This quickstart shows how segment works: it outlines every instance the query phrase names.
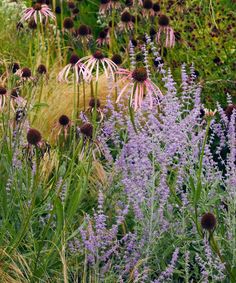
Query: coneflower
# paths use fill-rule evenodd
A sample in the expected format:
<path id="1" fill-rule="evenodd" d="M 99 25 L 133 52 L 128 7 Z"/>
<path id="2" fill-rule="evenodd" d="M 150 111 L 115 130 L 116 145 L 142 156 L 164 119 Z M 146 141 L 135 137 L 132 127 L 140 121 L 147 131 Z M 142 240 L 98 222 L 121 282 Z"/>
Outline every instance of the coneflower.
<path id="1" fill-rule="evenodd" d="M 65 18 L 63 22 L 63 26 L 65 30 L 72 30 L 74 26 L 74 22 L 72 18 L 68 17 L 66 18 Z"/>
<path id="2" fill-rule="evenodd" d="M 20 65 L 16 62 L 14 62 L 11 67 L 12 73 L 16 73 L 16 71 L 20 69 Z"/>
<path id="3" fill-rule="evenodd" d="M 82 24 L 75 30 L 74 35 L 76 38 L 77 39 L 84 43 L 89 41 L 91 38 L 91 34 L 88 26 L 84 24 Z"/>
<path id="4" fill-rule="evenodd" d="M 5 87 L 0 86 L 0 110 L 1 112 L 4 107 L 6 103 L 6 99 L 7 91 Z"/>
<path id="5" fill-rule="evenodd" d="M 27 67 L 23 67 L 25 68 L 18 69 L 16 73 L 15 74 L 20 77 L 22 81 L 33 81 L 34 79 L 33 75 L 32 77 L 32 74 L 31 70 Z"/>
<path id="6" fill-rule="evenodd" d="M 153 4 L 152 0 L 143 0 L 143 6 L 142 13 L 144 17 L 147 17 L 154 16 Z"/>
<path id="7" fill-rule="evenodd" d="M 68 135 L 68 130 L 70 127 L 72 123 L 68 116 L 66 115 L 61 115 L 56 123 L 55 128 L 54 126 L 53 131 L 56 131 L 56 136 L 61 136 L 59 135 L 63 132 L 64 137 L 65 139 Z"/>
<path id="8" fill-rule="evenodd" d="M 21 21 L 27 21 L 30 19 L 34 19 L 34 20 L 37 25 L 37 19 L 39 18 L 40 23 L 43 23 L 44 18 L 45 19 L 47 23 L 48 19 L 50 19 L 55 20 L 56 18 L 52 11 L 51 10 L 46 4 L 36 3 L 33 7 L 25 9 L 22 16 Z"/>
<path id="9" fill-rule="evenodd" d="M 153 3 L 153 7 L 152 8 L 155 14 L 158 14 L 160 11 L 161 10 L 160 7 L 159 3 Z"/>
<path id="10" fill-rule="evenodd" d="M 111 7 L 111 1 L 109 0 L 100 0 L 100 4 L 99 11 L 100 14 L 104 14 L 110 11 Z"/>
<path id="11" fill-rule="evenodd" d="M 41 64 L 40 64 L 37 69 L 38 74 L 42 75 L 47 73 L 47 70 L 45 65 Z"/>
<path id="12" fill-rule="evenodd" d="M 68 1 L 67 4 L 68 8 L 72 10 L 75 8 L 75 4 L 74 1 Z"/>
<path id="13" fill-rule="evenodd" d="M 126 0 L 125 3 L 126 6 L 128 7 L 132 7 L 133 5 L 133 0 Z"/>
<path id="14" fill-rule="evenodd" d="M 214 227 L 215 229 L 216 223 L 216 219 L 214 215 L 212 213 L 208 212 L 209 213 L 205 213 L 202 217 L 201 220 L 201 224 L 202 228 L 209 231 L 213 231 Z"/>
<path id="15" fill-rule="evenodd" d="M 166 15 L 162 15 L 159 17 L 158 24 L 159 22 L 159 27 L 157 35 L 157 42 L 160 43 L 161 43 L 161 35 L 164 34 L 165 36 L 165 46 L 168 47 L 173 47 L 175 44 L 175 38 L 174 31 L 169 25 L 169 19 Z"/>
<path id="16" fill-rule="evenodd" d="M 148 95 L 150 103 L 150 108 L 152 108 L 153 104 L 153 94 L 158 100 L 163 96 L 160 90 L 148 77 L 147 71 L 146 68 L 142 67 L 137 67 L 139 68 L 136 68 L 132 71 L 124 69 L 119 69 L 116 73 L 123 76 L 123 77 L 119 82 L 118 80 L 118 84 L 120 83 L 123 87 L 120 92 L 119 94 L 116 102 L 120 102 L 119 101 L 122 96 L 128 89 L 131 94 L 130 99 L 130 106 L 134 106 L 134 108 L 135 112 L 138 108 L 141 108 L 144 97 Z"/>
<path id="17" fill-rule="evenodd" d="M 120 30 L 128 30 L 128 31 L 133 29 L 134 28 L 134 24 L 132 20 L 132 16 L 128 11 L 124 11 L 121 15 L 121 23 L 120 21 L 119 26 Z"/>
<path id="18" fill-rule="evenodd" d="M 80 11 L 79 8 L 75 7 L 72 11 L 72 13 L 74 16 L 78 15 Z"/>
<path id="19" fill-rule="evenodd" d="M 104 44 L 109 45 L 110 41 L 109 32 L 108 34 L 109 29 L 107 28 L 106 28 L 100 32 L 99 35 L 98 39 L 96 41 L 97 45 L 99 46 L 106 45 Z"/>
<path id="20" fill-rule="evenodd" d="M 117 66 L 120 66 L 122 63 L 122 59 L 121 55 L 117 54 L 114 54 L 111 59 Z"/>
<path id="21" fill-rule="evenodd" d="M 29 131 L 27 133 L 27 140 L 29 145 L 33 145 L 35 146 L 39 145 L 40 141 L 41 143 L 42 138 L 41 134 L 38 130 L 34 129 L 29 129 Z"/>
<path id="22" fill-rule="evenodd" d="M 122 5 L 121 7 L 121 4 L 119 0 L 111 0 L 111 8 L 116 10 L 121 9 Z"/>
<path id="23" fill-rule="evenodd" d="M 75 54 L 72 54 L 70 58 L 69 64 L 68 64 L 62 69 L 58 75 L 58 81 L 62 82 L 64 81 L 68 83 L 69 81 L 68 79 L 70 75 L 71 72 L 71 70 L 74 75 L 73 80 L 77 83 L 79 83 L 81 78 L 88 81 L 91 76 L 88 72 L 84 65 L 85 64 L 80 63 L 79 57 Z"/>
<path id="24" fill-rule="evenodd" d="M 80 128 L 80 132 L 86 137 L 91 139 L 93 135 L 93 125 L 89 123 L 85 123 L 81 125 Z"/>
<path id="25" fill-rule="evenodd" d="M 109 72 L 114 80 L 114 73 L 117 69 L 118 68 L 116 64 L 111 60 L 110 59 L 105 57 L 102 52 L 97 50 L 96 52 L 89 56 L 84 57 L 78 62 L 83 62 L 89 74 L 90 74 L 94 71 L 92 70 L 96 70 L 96 75 L 95 73 L 96 81 L 98 81 L 99 73 L 99 68 L 101 65 L 103 69 L 107 78 L 109 77 Z"/>
<path id="26" fill-rule="evenodd" d="M 85 111 L 88 112 L 91 114 L 95 111 L 97 112 L 100 117 L 100 122 L 102 121 L 104 117 L 103 110 L 101 108 L 101 103 L 99 99 L 95 98 L 91 98 L 89 102 L 89 106 L 87 110 Z"/>

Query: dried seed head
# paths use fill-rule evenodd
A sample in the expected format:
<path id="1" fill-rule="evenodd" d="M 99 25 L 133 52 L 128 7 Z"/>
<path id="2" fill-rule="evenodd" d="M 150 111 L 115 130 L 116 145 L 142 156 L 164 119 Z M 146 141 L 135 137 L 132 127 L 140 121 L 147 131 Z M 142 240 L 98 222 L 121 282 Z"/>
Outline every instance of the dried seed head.
<path id="1" fill-rule="evenodd" d="M 93 128 L 92 124 L 88 123 L 84 123 L 80 128 L 80 132 L 84 135 L 89 138 L 92 138 L 93 132 Z"/>
<path id="2" fill-rule="evenodd" d="M 121 17 L 121 21 L 125 23 L 131 22 L 132 18 L 131 14 L 128 12 L 126 11 L 122 13 Z"/>
<path id="3" fill-rule="evenodd" d="M 153 8 L 153 2 L 150 0 L 144 0 L 143 3 L 143 8 L 149 10 Z"/>
<path id="4" fill-rule="evenodd" d="M 0 95 L 5 95 L 7 92 L 6 88 L 2 87 L 1 85 L 0 88 Z"/>
<path id="5" fill-rule="evenodd" d="M 152 9 L 153 7 L 153 9 L 156 13 L 160 11 L 160 5 L 158 3 L 154 3 Z"/>
<path id="6" fill-rule="evenodd" d="M 133 6 L 133 0 L 126 0 L 125 3 L 126 6 L 129 7 Z"/>
<path id="7" fill-rule="evenodd" d="M 32 145 L 36 145 L 40 142 L 42 138 L 41 134 L 38 130 L 34 129 L 30 129 L 27 134 L 27 139 L 28 143 Z"/>
<path id="8" fill-rule="evenodd" d="M 160 26 L 168 26 L 169 24 L 169 18 L 165 15 L 161 15 L 159 18 L 158 22 Z"/>
<path id="9" fill-rule="evenodd" d="M 93 98 L 91 98 L 89 102 L 89 105 L 91 108 L 95 108 L 96 105 L 96 108 L 100 108 L 101 104 L 99 99 Z"/>
<path id="10" fill-rule="evenodd" d="M 75 7 L 75 3 L 72 1 L 68 1 L 67 4 L 69 9 L 74 9 Z"/>
<path id="11" fill-rule="evenodd" d="M 215 216 L 211 213 L 206 213 L 202 216 L 201 220 L 201 224 L 202 228 L 207 230 L 210 231 L 214 229 L 216 225 L 216 220 Z"/>
<path id="12" fill-rule="evenodd" d="M 11 97 L 13 98 L 17 98 L 19 95 L 19 89 L 17 88 L 13 88 L 11 92 Z"/>
<path id="13" fill-rule="evenodd" d="M 46 74 L 47 72 L 46 66 L 42 64 L 40 64 L 37 69 L 37 72 L 40 74 Z"/>
<path id="14" fill-rule="evenodd" d="M 111 59 L 116 65 L 121 65 L 122 63 L 122 57 L 118 54 L 114 54 Z"/>
<path id="15" fill-rule="evenodd" d="M 73 15 L 75 15 L 79 14 L 79 10 L 80 12 L 79 8 L 75 7 L 72 11 Z"/>
<path id="16" fill-rule="evenodd" d="M 60 125 L 65 126 L 67 126 L 69 124 L 70 120 L 68 117 L 69 116 L 63 115 L 62 114 L 59 118 L 59 120 L 58 120 Z"/>
<path id="17" fill-rule="evenodd" d="M 63 23 L 63 27 L 66 29 L 72 29 L 74 27 L 74 23 L 72 19 L 69 17 L 68 17 L 64 19 Z"/>
<path id="18" fill-rule="evenodd" d="M 18 69 L 19 71 L 20 67 L 18 63 L 15 62 L 13 63 L 11 68 L 13 73 L 15 73 Z"/>
<path id="19" fill-rule="evenodd" d="M 107 4 L 111 1 L 109 0 L 100 0 L 100 3 L 103 5 Z"/>
<path id="20" fill-rule="evenodd" d="M 23 67 L 21 71 L 22 75 L 20 75 L 24 78 L 30 78 L 32 73 L 31 74 L 31 70 L 29 68 L 25 67 L 24 68 Z"/>
<path id="21" fill-rule="evenodd" d="M 139 67 L 135 69 L 132 74 L 132 78 L 136 81 L 141 83 L 145 81 L 147 78 L 147 72 L 145 68 L 143 67 Z"/>
<path id="22" fill-rule="evenodd" d="M 104 56 L 101 51 L 97 50 L 93 55 L 94 58 L 100 60 L 101 60 L 105 57 Z"/>
<path id="23" fill-rule="evenodd" d="M 41 10 L 42 6 L 41 3 L 37 3 L 33 6 L 34 10 L 38 11 Z"/>
<path id="24" fill-rule="evenodd" d="M 87 25 L 81 24 L 77 30 L 78 31 L 76 31 L 79 36 L 88 36 L 89 34 L 89 30 Z"/>
<path id="25" fill-rule="evenodd" d="M 70 64 L 74 65 L 78 62 L 80 58 L 75 54 L 72 54 L 70 58 L 70 62 L 69 60 Z"/>
<path id="26" fill-rule="evenodd" d="M 108 33 L 108 29 L 107 28 L 105 29 L 99 33 L 99 38 L 104 39 L 106 38 Z"/>

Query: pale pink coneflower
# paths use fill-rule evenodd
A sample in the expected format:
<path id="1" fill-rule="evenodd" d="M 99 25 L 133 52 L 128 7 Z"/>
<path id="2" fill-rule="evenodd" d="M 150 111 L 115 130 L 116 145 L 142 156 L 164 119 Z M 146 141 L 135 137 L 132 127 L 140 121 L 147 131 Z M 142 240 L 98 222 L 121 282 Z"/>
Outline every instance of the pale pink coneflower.
<path id="1" fill-rule="evenodd" d="M 16 74 L 19 78 L 20 76 L 20 81 L 22 82 L 31 81 L 31 82 L 35 81 L 35 79 L 32 75 L 32 73 L 30 69 L 26 67 L 19 69 L 15 72 L 15 76 Z"/>
<path id="2" fill-rule="evenodd" d="M 152 108 L 153 104 L 153 95 L 155 95 L 158 100 L 163 96 L 161 91 L 160 90 L 148 77 L 147 71 L 146 68 L 142 67 L 137 67 L 132 71 L 124 69 L 119 69 L 116 73 L 120 75 L 125 76 L 123 78 L 118 81 L 118 85 L 122 85 L 122 88 L 117 98 L 116 103 L 118 103 L 123 94 L 129 89 L 130 93 L 131 93 L 130 100 L 130 106 L 134 106 L 135 111 L 140 108 L 145 97 L 148 96 L 150 101 L 150 108 Z"/>
<path id="3" fill-rule="evenodd" d="M 123 31 L 128 31 L 133 30 L 134 26 L 134 23 L 132 21 L 132 16 L 128 11 L 124 11 L 121 15 L 121 21 L 118 25 L 118 26 L 121 31 L 125 30 Z"/>
<path id="4" fill-rule="evenodd" d="M 43 19 L 47 19 L 46 20 L 47 23 L 48 19 L 52 19 L 55 20 L 56 18 L 55 16 L 49 7 L 45 4 L 36 3 L 33 7 L 27 8 L 24 10 L 23 15 L 21 19 L 21 23 L 23 21 L 27 21 L 32 18 L 33 18 L 36 24 L 37 24 L 37 18 L 39 17 L 40 24 L 41 23 L 43 23 Z"/>
<path id="5" fill-rule="evenodd" d="M 111 8 L 117 10 L 121 9 L 122 7 L 121 2 L 118 0 L 111 0 Z"/>
<path id="6" fill-rule="evenodd" d="M 67 115 L 61 115 L 58 120 L 59 121 L 56 121 L 55 125 L 52 130 L 55 134 L 57 139 L 58 137 L 59 139 L 61 133 L 65 140 L 68 136 L 68 133 L 71 126 L 72 126 L 72 122 Z"/>
<path id="7" fill-rule="evenodd" d="M 97 40 L 96 41 L 96 42 L 98 46 L 107 45 L 109 46 L 110 42 L 109 29 L 107 28 L 105 29 L 99 33 L 99 36 Z"/>
<path id="8" fill-rule="evenodd" d="M 20 108 L 25 108 L 27 103 L 27 102 L 24 98 L 20 96 L 20 93 L 18 88 L 13 88 L 15 89 L 12 89 L 10 96 L 10 104 L 13 111 L 13 112 L 17 112 L 15 111 Z"/>
<path id="9" fill-rule="evenodd" d="M 102 15 L 107 14 L 105 13 L 110 12 L 111 8 L 111 1 L 109 0 L 101 0 L 100 2 L 99 13 Z"/>
<path id="10" fill-rule="evenodd" d="M 103 55 L 102 52 L 97 50 L 93 55 L 82 57 L 84 58 L 80 59 L 78 63 L 79 63 L 83 62 L 89 74 L 92 74 L 92 72 L 95 68 L 96 72 L 96 81 L 98 81 L 99 73 L 99 68 L 101 65 L 103 69 L 107 78 L 109 78 L 109 73 L 112 77 L 114 81 L 115 77 L 114 75 L 118 68 L 118 66 L 111 60 Z"/>
<path id="11" fill-rule="evenodd" d="M 165 36 L 165 47 L 174 47 L 175 43 L 175 36 L 173 28 L 172 29 L 169 25 L 169 19 L 167 16 L 163 15 L 161 15 L 158 22 L 160 27 L 159 28 L 157 35 L 157 42 L 160 43 L 161 43 L 161 37 L 163 33 Z"/>
<path id="12" fill-rule="evenodd" d="M 75 32 L 73 34 L 76 40 L 78 40 L 83 44 L 87 44 L 92 38 L 91 30 L 89 26 L 82 24 L 75 30 Z"/>
<path id="13" fill-rule="evenodd" d="M 142 12 L 143 16 L 147 18 L 152 17 L 156 14 L 155 13 L 153 9 L 153 4 L 152 0 L 143 0 L 143 7 Z"/>
<path id="14" fill-rule="evenodd" d="M 82 76 L 83 81 L 84 80 L 90 80 L 88 79 L 92 76 L 91 75 L 86 68 L 84 64 L 80 63 L 79 57 L 75 54 L 72 54 L 69 64 L 68 64 L 59 72 L 58 77 L 58 81 L 61 82 L 67 82 L 68 84 L 69 80 L 68 79 L 72 71 L 74 75 L 74 79 L 76 83 L 79 83 Z"/>

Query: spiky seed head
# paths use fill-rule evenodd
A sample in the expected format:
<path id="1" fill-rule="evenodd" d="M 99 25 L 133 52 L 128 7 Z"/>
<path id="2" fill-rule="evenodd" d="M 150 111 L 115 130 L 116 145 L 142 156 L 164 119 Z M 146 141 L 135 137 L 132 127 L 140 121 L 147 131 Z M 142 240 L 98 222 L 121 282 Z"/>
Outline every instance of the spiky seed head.
<path id="1" fill-rule="evenodd" d="M 63 27 L 66 29 L 72 29 L 74 26 L 74 21 L 69 17 L 68 17 L 64 19 L 63 23 Z"/>
<path id="2" fill-rule="evenodd" d="M 14 62 L 11 67 L 13 73 L 15 73 L 18 69 L 19 71 L 20 67 L 18 63 L 16 62 Z"/>
<path id="3" fill-rule="evenodd" d="M 111 59 L 116 65 L 121 65 L 122 63 L 122 57 L 118 54 L 114 54 Z"/>
<path id="4" fill-rule="evenodd" d="M 153 4 L 152 0 L 144 0 L 143 3 L 143 8 L 149 10 L 153 8 Z"/>
<path id="5" fill-rule="evenodd" d="M 93 55 L 94 58 L 100 60 L 102 60 L 104 57 L 103 53 L 100 51 L 99 50 L 95 51 L 95 53 Z"/>
<path id="6" fill-rule="evenodd" d="M 69 124 L 70 120 L 68 117 L 69 116 L 63 115 L 62 114 L 59 118 L 59 120 L 58 120 L 60 125 L 65 126 L 67 126 Z"/>
<path id="7" fill-rule="evenodd" d="M 93 98 L 91 98 L 89 102 L 89 105 L 91 108 L 95 108 L 96 105 L 96 108 L 100 108 L 101 104 L 99 99 Z"/>
<path id="8" fill-rule="evenodd" d="M 84 24 L 81 24 L 77 30 L 77 34 L 80 36 L 88 36 L 89 32 L 88 26 Z"/>
<path id="9" fill-rule="evenodd" d="M 132 18 L 131 14 L 128 12 L 126 11 L 122 13 L 121 17 L 121 21 L 125 23 L 131 22 Z"/>
<path id="10" fill-rule="evenodd" d="M 161 15 L 159 18 L 158 22 L 160 26 L 164 26 L 164 27 L 169 25 L 169 18 L 165 15 Z"/>
<path id="11" fill-rule="evenodd" d="M 74 54 L 72 54 L 70 58 L 70 62 L 69 60 L 70 64 L 75 65 L 79 60 L 80 59 L 78 55 Z"/>
<path id="12" fill-rule="evenodd" d="M 147 72 L 145 68 L 143 67 L 139 67 L 135 69 L 132 74 L 132 78 L 136 81 L 141 83 L 145 81 L 147 78 Z"/>
<path id="13" fill-rule="evenodd" d="M 1 86 L 0 87 L 0 95 L 5 95 L 7 92 L 6 88 Z"/>
<path id="14" fill-rule="evenodd" d="M 32 73 L 31 74 L 31 70 L 27 67 L 23 67 L 25 68 L 22 68 L 21 73 L 22 73 L 22 77 L 25 78 L 30 78 Z"/>
<path id="15" fill-rule="evenodd" d="M 46 74 L 47 72 L 46 66 L 42 64 L 40 64 L 37 69 L 37 72 L 40 74 Z"/>
<path id="16" fill-rule="evenodd" d="M 214 215 L 212 213 L 208 212 L 209 213 L 205 213 L 202 217 L 201 220 L 201 224 L 202 228 L 206 230 L 211 231 L 215 228 L 216 224 L 216 219 Z"/>
<path id="17" fill-rule="evenodd" d="M 153 9 L 156 13 L 160 11 L 160 7 L 159 3 L 154 3 L 152 9 L 153 7 Z"/>
<path id="18" fill-rule="evenodd" d="M 27 134 L 27 139 L 28 143 L 32 145 L 36 145 L 40 142 L 42 138 L 41 134 L 38 130 L 34 129 L 29 129 L 28 133 Z"/>
<path id="19" fill-rule="evenodd" d="M 93 128 L 92 124 L 88 123 L 84 123 L 80 128 L 80 132 L 84 135 L 89 138 L 92 138 L 93 132 Z"/>
<path id="20" fill-rule="evenodd" d="M 74 9 L 75 8 L 75 4 L 74 1 L 68 1 L 67 4 L 69 9 Z"/>
<path id="21" fill-rule="evenodd" d="M 41 3 L 37 3 L 33 6 L 34 10 L 38 11 L 41 10 L 42 6 L 42 4 Z"/>

